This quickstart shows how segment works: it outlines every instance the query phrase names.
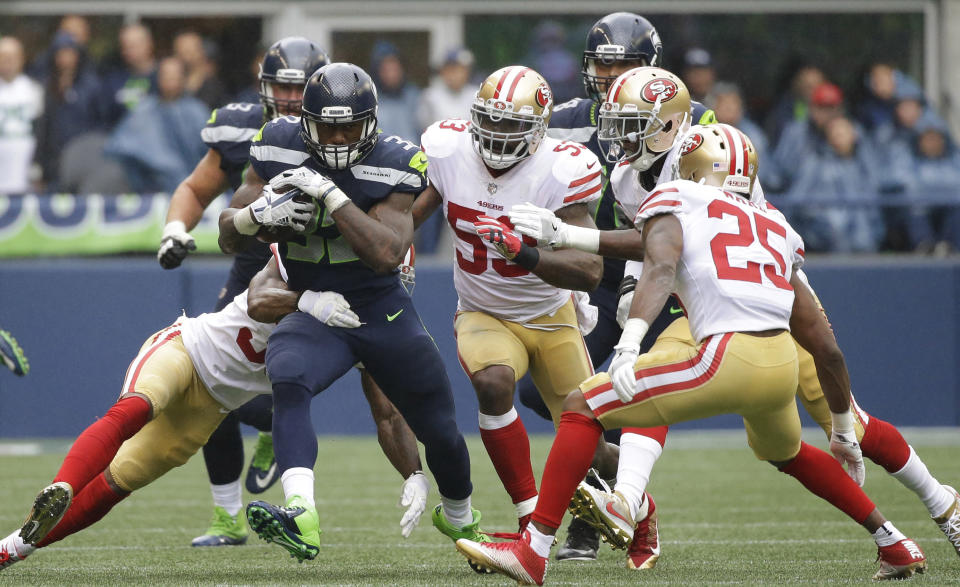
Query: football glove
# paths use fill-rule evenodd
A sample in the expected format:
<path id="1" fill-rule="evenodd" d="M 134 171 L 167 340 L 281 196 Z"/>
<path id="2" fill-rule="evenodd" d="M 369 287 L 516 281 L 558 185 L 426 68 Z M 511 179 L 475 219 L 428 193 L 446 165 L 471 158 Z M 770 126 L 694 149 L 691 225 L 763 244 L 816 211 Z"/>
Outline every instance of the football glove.
<path id="1" fill-rule="evenodd" d="M 636 379 L 634 366 L 639 355 L 639 344 L 627 343 L 621 343 L 614 347 L 616 353 L 609 366 L 609 375 L 615 391 L 619 399 L 624 403 L 629 403 L 637 393 Z"/>
<path id="2" fill-rule="evenodd" d="M 846 465 L 847 473 L 861 488 L 865 481 L 865 467 L 863 461 L 861 448 L 857 440 L 853 420 L 853 415 L 849 410 L 842 414 L 831 413 L 832 427 L 830 442 L 830 451 L 841 465 Z"/>
<path id="3" fill-rule="evenodd" d="M 261 226 L 280 228 L 288 227 L 297 232 L 303 232 L 315 217 L 318 210 L 317 203 L 313 199 L 295 198 L 304 195 L 298 190 L 291 190 L 282 194 L 276 193 L 270 185 L 265 185 L 261 196 L 234 216 L 234 223 L 240 233 L 247 235 L 255 234 Z"/>
<path id="4" fill-rule="evenodd" d="M 157 258 L 161 266 L 165 269 L 172 269 L 178 267 L 189 253 L 197 248 L 194 238 L 186 231 L 185 224 L 181 221 L 171 221 L 165 225 L 161 238 L 161 246 L 158 251 Z"/>
<path id="5" fill-rule="evenodd" d="M 350 305 L 342 295 L 336 292 L 324 291 L 312 291 L 308 290 L 303 292 L 298 302 L 298 309 L 302 312 L 307 313 L 328 326 L 342 328 L 357 328 L 362 324 L 356 314 L 350 309 Z"/>
<path id="6" fill-rule="evenodd" d="M 331 213 L 350 202 L 349 198 L 334 182 L 324 175 L 307 167 L 301 167 L 285 171 L 270 179 L 270 184 L 275 190 L 279 190 L 294 187 L 313 197 Z"/>
<path id="7" fill-rule="evenodd" d="M 638 280 L 630 274 L 624 277 L 619 286 L 618 291 L 619 296 L 617 305 L 616 320 L 622 330 L 627 321 L 632 304 L 635 288 Z"/>
<path id="8" fill-rule="evenodd" d="M 521 236 L 512 230 L 505 224 L 494 218 L 484 215 L 480 215 L 474 225 L 476 233 L 487 243 L 494 248 L 505 258 L 509 260 L 513 259 L 519 254 L 523 244 Z"/>
<path id="9" fill-rule="evenodd" d="M 418 524 L 425 510 L 429 491 L 429 481 L 422 471 L 416 471 L 404 481 L 398 507 L 406 508 L 400 523 L 402 536 L 405 538 L 409 537 L 413 530 Z"/>
<path id="10" fill-rule="evenodd" d="M 509 214 L 510 220 L 518 232 L 537 240 L 538 246 L 565 247 L 565 237 L 567 225 L 560 220 L 552 211 L 534 205 L 530 203 L 526 203 L 512 206 Z"/>

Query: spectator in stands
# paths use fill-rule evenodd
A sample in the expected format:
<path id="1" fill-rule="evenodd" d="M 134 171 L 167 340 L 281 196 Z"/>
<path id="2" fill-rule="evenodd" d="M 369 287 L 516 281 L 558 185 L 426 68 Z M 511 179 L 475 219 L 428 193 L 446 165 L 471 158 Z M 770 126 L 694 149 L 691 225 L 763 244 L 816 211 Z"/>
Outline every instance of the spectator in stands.
<path id="1" fill-rule="evenodd" d="M 684 58 L 684 66 L 681 76 L 689 91 L 691 98 L 702 103 L 709 108 L 714 108 L 715 103 L 714 86 L 716 79 L 716 74 L 710 53 L 703 48 L 695 47 L 686 51 Z"/>
<path id="2" fill-rule="evenodd" d="M 868 68 L 863 80 L 863 95 L 855 103 L 855 107 L 857 118 L 868 131 L 872 131 L 878 127 L 892 122 L 898 83 L 898 78 L 904 77 L 902 73 L 897 71 L 890 65 L 886 63 L 874 63 Z"/>
<path id="3" fill-rule="evenodd" d="M 835 116 L 823 125 L 825 141 L 800 162 L 796 178 L 783 201 L 789 204 L 788 218 L 804 239 L 807 251 L 826 252 L 876 252 L 883 233 L 883 222 L 877 209 L 878 195 L 873 174 L 879 165 L 877 158 L 867 139 L 851 120 L 843 116 Z"/>
<path id="4" fill-rule="evenodd" d="M 789 89 L 781 95 L 768 115 L 765 126 L 768 139 L 772 145 L 776 145 L 784 128 L 791 122 L 801 121 L 807 118 L 810 99 L 815 88 L 819 86 L 826 81 L 824 74 L 817 66 L 801 62 L 790 68 L 794 71 L 789 77 Z"/>
<path id="5" fill-rule="evenodd" d="M 572 54 L 566 47 L 566 31 L 560 23 L 553 21 L 546 21 L 539 24 L 532 33 L 530 49 L 527 55 L 521 62 L 530 66 L 544 77 L 550 85 L 554 99 L 554 104 L 559 104 L 582 95 L 583 90 L 580 59 Z"/>
<path id="6" fill-rule="evenodd" d="M 471 82 L 474 60 L 474 54 L 465 48 L 457 48 L 449 50 L 430 85 L 422 94 L 417 114 L 420 127 L 424 129 L 436 121 L 453 118 L 470 119 L 470 112 L 477 89 Z"/>
<path id="7" fill-rule="evenodd" d="M 712 91 L 714 103 L 713 108 L 719 122 L 729 124 L 736 127 L 748 136 L 761 157 L 765 159 L 760 167 L 761 174 L 770 161 L 766 136 L 760 126 L 746 115 L 742 92 L 736 84 L 728 82 L 717 82 Z"/>
<path id="8" fill-rule="evenodd" d="M 223 105 L 227 98 L 226 90 L 222 83 L 217 76 L 217 62 L 219 51 L 214 42 L 203 38 L 195 32 L 188 31 L 178 34 L 175 38 L 173 44 L 174 56 L 178 57 L 186 66 L 187 73 L 186 88 L 187 93 L 206 103 L 211 109 Z"/>
<path id="9" fill-rule="evenodd" d="M 107 106 L 107 118 L 110 125 L 114 125 L 128 112 L 134 109 L 147 95 L 157 93 L 157 67 L 154 52 L 154 42 L 151 31 L 143 24 L 131 24 L 123 27 L 118 34 L 122 64 L 108 72 L 104 78 L 104 100 Z"/>
<path id="10" fill-rule="evenodd" d="M 16 37 L 7 36 L 0 38 L 0 194 L 19 194 L 29 191 L 31 187 L 30 173 L 36 144 L 34 125 L 43 110 L 43 89 L 23 73 L 25 61 L 23 45 Z"/>
<path id="11" fill-rule="evenodd" d="M 232 102 L 243 103 L 258 103 L 260 100 L 259 92 L 260 92 L 259 78 L 260 68 L 265 53 L 265 49 L 261 44 L 258 48 L 249 65 L 250 80 L 250 84 L 243 88 L 233 97 Z"/>
<path id="12" fill-rule="evenodd" d="M 780 192 L 788 190 L 795 178 L 802 163 L 814 153 L 825 141 L 827 124 L 844 113 L 844 101 L 843 94 L 839 87 L 829 82 L 823 82 L 815 88 L 811 94 L 807 117 L 789 122 L 784 128 L 778 141 L 773 149 L 772 158 L 774 169 L 768 176 L 769 190 Z"/>
<path id="13" fill-rule="evenodd" d="M 377 87 L 379 100 L 378 123 L 386 135 L 397 135 L 419 145 L 420 130 L 415 114 L 419 105 L 420 89 L 406 79 L 406 71 L 397 47 L 388 41 L 378 41 L 374 47 L 371 59 L 371 74 Z"/>
<path id="14" fill-rule="evenodd" d="M 77 42 L 81 49 L 86 50 L 91 35 L 89 22 L 85 17 L 74 14 L 63 16 L 54 35 L 61 32 L 67 33 Z M 34 79 L 44 83 L 48 77 L 51 60 L 52 47 L 47 47 L 35 57 L 33 61 L 27 69 L 27 74 Z M 94 64 L 89 61 L 89 54 L 85 66 L 93 71 L 96 69 Z"/>
<path id="15" fill-rule="evenodd" d="M 56 188 L 60 153 L 74 139 L 84 134 L 102 128 L 105 122 L 105 114 L 102 107 L 102 90 L 100 82 L 90 68 L 86 67 L 86 53 L 71 35 L 60 31 L 54 38 L 51 47 L 49 73 L 45 89 L 44 110 L 38 122 L 36 160 L 40 165 L 47 188 Z"/>
<path id="16" fill-rule="evenodd" d="M 909 225 L 916 252 L 929 252 L 940 256 L 960 249 L 960 194 L 957 189 L 960 184 L 960 154 L 944 122 L 925 115 L 915 127 L 915 138 L 912 144 L 913 179 L 908 192 L 913 200 L 933 200 L 933 206 L 919 206 L 911 210 L 911 221 Z"/>
<path id="17" fill-rule="evenodd" d="M 186 177 L 207 151 L 199 135 L 211 111 L 203 102 L 186 94 L 186 67 L 180 60 L 174 57 L 162 59 L 158 68 L 158 83 L 159 95 L 147 97 L 119 123 L 106 148 L 106 154 L 121 161 L 133 189 L 142 192 L 166 191 L 171 193 L 182 179 Z"/>

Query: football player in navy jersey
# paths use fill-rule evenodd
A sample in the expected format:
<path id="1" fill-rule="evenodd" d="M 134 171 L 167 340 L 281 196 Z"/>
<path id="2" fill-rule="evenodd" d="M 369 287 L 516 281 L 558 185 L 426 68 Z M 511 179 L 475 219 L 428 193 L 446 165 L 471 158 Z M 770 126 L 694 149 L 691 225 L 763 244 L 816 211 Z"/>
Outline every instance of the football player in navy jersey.
<path id="1" fill-rule="evenodd" d="M 278 266 L 290 286 L 323 283 L 343 296 L 363 324 L 355 329 L 333 329 L 304 322 L 304 311 L 283 316 L 268 343 L 265 366 L 273 384 L 275 447 L 287 507 L 256 501 L 247 506 L 248 521 L 261 538 L 280 545 L 301 561 L 317 556 L 320 530 L 314 499 L 314 468 L 318 442 L 309 411 L 311 400 L 360 361 L 381 385 L 425 448 L 426 460 L 438 484 L 445 526 L 437 526 L 452 539 L 469 535 L 484 540 L 479 531 L 480 514 L 471 507 L 470 461 L 465 442 L 456 424 L 451 388 L 436 345 L 420 321 L 409 294 L 401 287 L 397 269 L 413 238 L 412 206 L 414 197 L 426 188 L 426 158 L 417 146 L 396 136 L 380 137 L 377 128 L 377 92 L 368 74 L 354 64 L 332 63 L 312 74 L 304 91 L 301 117 L 281 117 L 267 124 L 252 142 L 250 168 L 230 207 L 220 215 L 220 243 L 225 252 L 235 252 L 246 236 L 272 231 L 279 241 Z"/>
<path id="2" fill-rule="evenodd" d="M 215 110 L 200 136 L 209 147 L 207 155 L 178 187 L 172 197 L 157 259 L 166 270 L 178 267 L 195 244 L 188 231 L 195 227 L 209 204 L 228 188 L 235 190 L 242 184 L 242 175 L 248 164 L 251 140 L 265 123 L 280 116 L 299 115 L 305 81 L 312 73 L 330 61 L 326 53 L 312 41 L 302 37 L 287 37 L 270 46 L 263 58 L 260 74 L 260 103 L 232 103 Z M 262 493 L 279 479 L 272 443 L 272 402 L 270 396 L 259 396 L 226 417 L 203 448 L 214 504 L 213 520 L 207 531 L 192 541 L 193 546 L 219 546 L 243 544 L 247 537 L 246 523 L 238 516 L 243 505 L 240 481 L 244 459 L 240 422 L 259 429 L 255 452 L 244 483 L 250 493 Z M 394 407 L 367 374 L 363 372 L 361 379 L 365 395 L 370 403 L 382 445 L 392 463 L 397 464 L 394 436 L 414 443 L 412 433 Z M 267 243 L 249 238 L 237 253 L 226 284 L 220 292 L 215 311 L 219 311 L 248 286 L 253 276 L 264 267 L 271 255 Z"/>
<path id="3" fill-rule="evenodd" d="M 592 26 L 587 36 L 582 65 L 582 78 L 588 98 L 575 98 L 556 107 L 547 132 L 550 137 L 582 143 L 598 156 L 607 177 L 612 169 L 606 157 L 606 149 L 600 145 L 597 136 L 598 110 L 610 85 L 619 75 L 636 67 L 662 65 L 662 46 L 658 33 L 651 23 L 635 13 L 618 12 L 603 17 Z M 621 329 L 617 322 L 617 309 L 621 286 L 632 289 L 635 279 L 624 280 L 624 260 L 605 257 L 603 275 L 600 286 L 590 293 L 590 301 L 599 311 L 597 326 L 584 338 L 594 366 L 602 365 L 611 354 L 620 337 Z M 556 554 L 557 560 L 593 560 L 597 558 L 598 537 L 595 531 L 576 517 L 569 527 L 566 541 Z M 593 213 L 596 224 L 601 231 L 632 227 L 618 213 L 618 207 L 609 183 L 605 181 L 602 197 Z M 546 419 L 550 419 L 550 414 L 529 377 L 519 383 L 519 395 L 522 403 Z M 651 347 L 660 333 L 683 312 L 677 308 L 673 314 L 674 304 L 668 303 L 644 340 L 643 352 Z M 701 125 L 716 121 L 713 111 L 696 102 L 692 102 L 692 119 Z M 662 448 L 666 435 L 666 427 L 651 429 L 630 429 Z M 653 179 L 659 175 L 664 160 L 660 159 L 649 171 Z M 619 430 L 606 433 L 608 440 L 616 442 L 619 438 Z"/>

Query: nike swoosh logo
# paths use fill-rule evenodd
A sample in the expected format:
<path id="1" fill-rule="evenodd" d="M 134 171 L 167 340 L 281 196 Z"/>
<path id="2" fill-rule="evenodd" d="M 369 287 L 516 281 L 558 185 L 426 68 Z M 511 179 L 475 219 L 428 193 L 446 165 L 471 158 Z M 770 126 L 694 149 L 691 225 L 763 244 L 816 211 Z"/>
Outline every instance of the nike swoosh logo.
<path id="1" fill-rule="evenodd" d="M 387 321 L 391 322 L 396 319 L 399 315 L 403 313 L 404 309 L 399 310 L 399 311 L 392 315 L 386 315 Z"/>
<path id="2" fill-rule="evenodd" d="M 678 314 L 682 314 L 684 309 L 672 306 L 671 306 L 669 310 L 670 314 L 673 315 Z"/>
<path id="3" fill-rule="evenodd" d="M 597 163 L 596 161 L 592 163 L 587 165 L 587 169 L 591 169 Z"/>
<path id="4" fill-rule="evenodd" d="M 259 475 L 255 475 L 254 481 L 256 485 L 259 489 L 266 489 L 274 475 L 277 467 L 276 461 L 274 461 L 271 466 L 266 472 L 266 474 L 262 477 Z"/>
<path id="5" fill-rule="evenodd" d="M 614 509 L 613 508 L 613 504 L 608 502 L 605 508 L 607 513 L 608 513 L 619 519 L 623 520 L 626 524 L 630 525 L 631 521 L 627 519 Z"/>

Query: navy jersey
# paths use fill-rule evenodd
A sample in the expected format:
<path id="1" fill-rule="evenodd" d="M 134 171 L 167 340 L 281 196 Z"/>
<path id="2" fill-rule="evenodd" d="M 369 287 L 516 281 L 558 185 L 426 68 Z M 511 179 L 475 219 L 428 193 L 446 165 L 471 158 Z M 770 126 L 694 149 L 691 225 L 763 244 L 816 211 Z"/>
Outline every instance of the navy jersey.
<path id="1" fill-rule="evenodd" d="M 584 144 L 598 157 L 603 168 L 605 178 L 609 176 L 609 164 L 606 160 L 606 155 L 597 138 L 597 127 L 599 103 L 585 98 L 576 98 L 556 106 L 550 120 L 547 135 L 556 139 L 574 141 Z M 616 209 L 617 205 L 608 181 L 605 179 L 603 191 L 594 214 L 594 221 L 600 230 L 611 230 L 623 227 L 618 219 Z M 624 260 L 604 256 L 604 270 L 600 286 L 616 291 L 624 273 Z"/>
<path id="2" fill-rule="evenodd" d="M 220 167 L 227 176 L 231 188 L 236 191 L 242 183 L 242 175 L 248 161 L 251 141 L 264 123 L 264 109 L 259 103 L 232 103 L 214 110 L 201 133 L 201 137 L 205 144 L 220 155 L 221 159 Z"/>
<path id="3" fill-rule="evenodd" d="M 225 174 L 232 189 L 237 190 L 242 183 L 243 173 L 248 162 L 251 142 L 264 123 L 264 110 L 260 103 L 232 103 L 214 110 L 201 133 L 201 137 L 205 144 L 221 156 L 220 168 Z M 241 291 L 245 289 L 254 275 L 263 268 L 270 256 L 269 244 L 256 241 L 236 255 L 228 283 L 218 303 L 217 310 L 222 309 L 227 304 Z"/>
<path id="4" fill-rule="evenodd" d="M 266 181 L 286 170 L 304 166 L 315 170 L 330 178 L 351 200 L 355 205 L 365 212 L 395 192 L 418 194 L 427 189 L 426 158 L 417 146 L 397 136 L 380 136 L 372 152 L 358 163 L 345 170 L 329 170 L 319 165 L 311 158 L 301 137 L 299 117 L 287 116 L 269 122 L 254 139 L 250 151 L 250 161 L 254 171 Z M 322 210 L 316 230 L 306 236 L 297 236 L 279 247 L 291 289 L 336 291 L 345 296 L 352 305 L 367 302 L 398 282 L 397 274 L 381 275 L 375 273 L 361 261 L 341 234 L 326 210 Z"/>

